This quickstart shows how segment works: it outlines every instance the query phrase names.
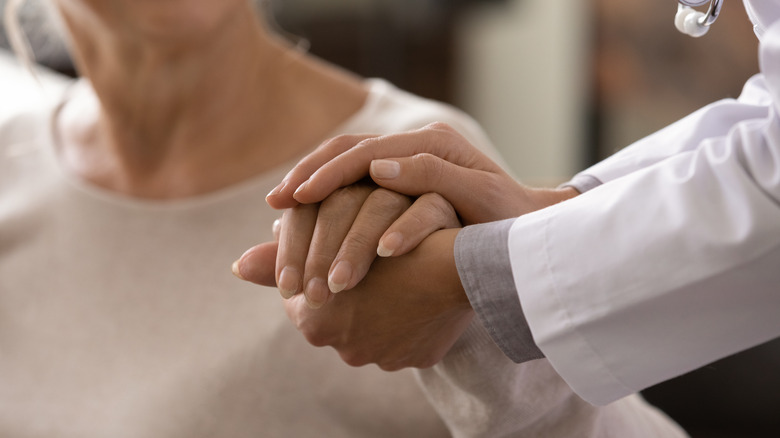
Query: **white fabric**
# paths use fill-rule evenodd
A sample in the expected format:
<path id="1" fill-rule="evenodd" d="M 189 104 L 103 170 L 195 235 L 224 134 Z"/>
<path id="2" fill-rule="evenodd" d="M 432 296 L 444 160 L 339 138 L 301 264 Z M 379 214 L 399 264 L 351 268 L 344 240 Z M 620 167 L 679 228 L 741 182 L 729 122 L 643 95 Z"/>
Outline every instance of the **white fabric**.
<path id="1" fill-rule="evenodd" d="M 6 50 L 0 48 L 0 120 L 19 112 L 24 108 L 34 108 L 44 104 L 54 102 L 61 97 L 62 93 L 71 82 L 67 77 L 55 73 L 39 65 L 35 65 L 35 76 L 21 66 L 12 54 Z"/>
<path id="2" fill-rule="evenodd" d="M 51 129 L 53 107 L 40 107 L 34 111 L 6 111 L 0 118 L 0 436 L 62 438 L 121 437 L 418 437 L 581 436 L 586 429 L 593 436 L 684 436 L 677 426 L 638 398 L 622 400 L 605 408 L 594 408 L 576 396 L 544 360 L 518 366 L 505 358 L 479 326 L 473 327 L 447 359 L 433 369 L 418 371 L 422 392 L 411 370 L 387 374 L 374 367 L 352 368 L 342 363 L 335 351 L 310 347 L 287 319 L 277 291 L 240 282 L 230 274 L 230 265 L 250 244 L 271 239 L 271 223 L 280 213 L 268 209 L 262 198 L 288 170 L 289 165 L 228 189 L 198 197 L 166 202 L 137 200 L 96 188 L 67 174 L 58 166 Z M 395 132 L 415 128 L 436 120 L 448 122 L 488 153 L 494 154 L 486 137 L 471 119 L 450 108 L 403 93 L 382 81 L 372 80 L 368 103 L 338 132 Z M 85 83 L 79 83 L 70 97 L 92 92 Z M 0 76 L 14 77 L 6 70 Z M 25 98 L 20 89 L 15 98 Z"/>
<path id="3" fill-rule="evenodd" d="M 515 220 L 509 238 L 510 257 L 521 303 L 537 344 L 555 368 L 582 398 L 601 405 L 731 354 L 780 336 L 780 120 L 778 113 L 780 87 L 780 0 L 749 0 L 745 2 L 756 24 L 764 30 L 760 45 L 761 74 L 749 81 L 738 101 L 726 100 L 710 105 L 582 173 L 605 183 L 574 199 Z"/>
<path id="4" fill-rule="evenodd" d="M 748 16 L 753 23 L 755 32 L 759 38 L 762 38 L 767 28 L 771 26 L 771 24 L 780 19 L 780 12 L 774 0 L 743 0 Z"/>
<path id="5" fill-rule="evenodd" d="M 638 395 L 633 395 L 603 406 L 594 406 L 576 395 L 545 359 L 533 360 L 518 364 L 509 359 L 495 344 L 483 326 L 475 321 L 441 362 L 431 368 L 418 371 L 424 389 L 452 432 L 453 438 L 536 438 L 540 437 L 571 438 L 593 437 L 604 438 L 682 438 L 688 435 L 664 414 L 648 404 Z"/>
<path id="6" fill-rule="evenodd" d="M 196 198 L 159 202 L 128 198 L 91 186 L 65 173 L 55 158 L 51 125 L 53 106 L 39 106 L 33 111 L 0 112 L 0 436 L 17 438 L 162 437 L 442 437 L 451 435 L 419 387 L 412 370 L 388 374 L 373 366 L 353 369 L 342 362 L 334 350 L 311 347 L 287 319 L 277 290 L 247 284 L 231 276 L 230 265 L 250 245 L 272 239 L 271 223 L 281 214 L 265 205 L 264 198 L 294 163 L 233 187 Z M 371 94 L 364 108 L 337 131 L 347 133 L 388 133 L 416 128 L 436 120 L 446 120 L 484 148 L 491 146 L 474 121 L 451 108 L 406 94 L 379 80 L 371 80 Z M 0 81 L 5 88 L 18 72 L 4 63 Z M 16 107 L 26 107 L 27 94 L 20 88 L 13 97 Z M 75 86 L 91 92 L 85 82 Z M 1 98 L 5 109 L 14 107 Z"/>

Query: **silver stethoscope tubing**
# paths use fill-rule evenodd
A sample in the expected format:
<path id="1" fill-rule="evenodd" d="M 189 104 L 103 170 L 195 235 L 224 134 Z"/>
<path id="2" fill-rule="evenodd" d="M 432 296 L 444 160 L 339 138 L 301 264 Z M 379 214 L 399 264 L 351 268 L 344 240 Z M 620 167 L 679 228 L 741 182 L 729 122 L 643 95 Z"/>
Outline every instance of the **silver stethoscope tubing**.
<path id="1" fill-rule="evenodd" d="M 690 7 L 698 7 L 710 2 L 709 10 L 698 21 L 701 26 L 709 26 L 716 21 L 720 13 L 723 4 L 723 0 L 678 0 L 679 4 Z"/>

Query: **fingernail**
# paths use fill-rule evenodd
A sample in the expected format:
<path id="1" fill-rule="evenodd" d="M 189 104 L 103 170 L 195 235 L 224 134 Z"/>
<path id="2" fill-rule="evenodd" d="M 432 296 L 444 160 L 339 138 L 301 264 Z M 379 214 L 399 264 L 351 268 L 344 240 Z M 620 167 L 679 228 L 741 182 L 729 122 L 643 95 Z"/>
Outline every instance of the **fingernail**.
<path id="1" fill-rule="evenodd" d="M 304 182 L 295 190 L 293 197 L 294 196 L 305 190 L 306 187 L 308 183 L 308 180 Z"/>
<path id="2" fill-rule="evenodd" d="M 400 165 L 398 162 L 391 160 L 384 160 L 381 159 L 377 160 L 373 160 L 370 165 L 370 169 L 371 175 L 377 178 L 384 179 L 392 179 L 398 177 L 400 173 Z"/>
<path id="3" fill-rule="evenodd" d="M 351 263 L 343 259 L 336 264 L 328 279 L 328 285 L 331 292 L 336 293 L 343 291 L 351 278 L 353 270 Z"/>
<path id="4" fill-rule="evenodd" d="M 277 195 L 284 189 L 288 182 L 284 181 L 281 183 L 273 189 L 266 195 L 266 199 Z"/>
<path id="5" fill-rule="evenodd" d="M 307 305 L 311 308 L 316 309 L 322 307 L 328 299 L 330 292 L 324 280 L 320 278 L 312 278 L 307 284 L 304 294 L 306 298 Z"/>
<path id="6" fill-rule="evenodd" d="M 275 240 L 279 241 L 281 223 L 280 219 L 276 219 L 273 223 L 272 226 L 272 230 Z"/>
<path id="7" fill-rule="evenodd" d="M 393 232 L 380 241 L 377 250 L 377 255 L 381 257 L 387 257 L 392 256 L 392 254 L 400 248 L 403 243 L 403 237 L 401 233 L 397 232 Z"/>
<path id="8" fill-rule="evenodd" d="M 247 280 L 241 275 L 239 268 L 239 263 L 240 259 L 235 261 L 234 261 L 232 265 L 232 273 L 238 278 L 245 281 Z"/>
<path id="9" fill-rule="evenodd" d="M 301 283 L 301 276 L 297 269 L 290 267 L 284 267 L 281 272 L 279 277 L 278 288 L 281 294 L 285 298 L 289 298 L 295 295 L 299 291 Z"/>

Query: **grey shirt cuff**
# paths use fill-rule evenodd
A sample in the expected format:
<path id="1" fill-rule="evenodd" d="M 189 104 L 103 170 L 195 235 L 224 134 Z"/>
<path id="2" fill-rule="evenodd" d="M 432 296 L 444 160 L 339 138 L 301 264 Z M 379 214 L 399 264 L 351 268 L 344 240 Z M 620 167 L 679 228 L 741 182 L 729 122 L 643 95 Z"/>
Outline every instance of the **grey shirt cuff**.
<path id="1" fill-rule="evenodd" d="M 514 219 L 501 221 L 465 227 L 457 236 L 454 249 L 456 266 L 461 280 L 471 304 L 479 319 L 494 341 L 507 357 L 518 363 L 545 357 L 535 343 L 523 312 L 514 281 L 508 249 L 508 235 Z"/>

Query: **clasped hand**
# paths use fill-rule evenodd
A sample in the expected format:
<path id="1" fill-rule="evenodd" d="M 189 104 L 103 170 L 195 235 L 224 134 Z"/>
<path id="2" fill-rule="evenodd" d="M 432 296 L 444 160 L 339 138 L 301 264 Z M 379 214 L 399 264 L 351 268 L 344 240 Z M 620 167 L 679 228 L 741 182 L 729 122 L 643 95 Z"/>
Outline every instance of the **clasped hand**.
<path id="1" fill-rule="evenodd" d="M 577 194 L 567 190 L 530 189 L 518 183 L 447 124 L 435 123 L 419 130 L 386 136 L 339 136 L 325 143 L 300 162 L 266 198 L 271 207 L 286 209 L 279 224 L 277 242 L 269 242 L 252 247 L 233 266 L 238 276 L 261 285 L 278 285 L 289 317 L 312 345 L 334 347 L 349 365 L 376 363 L 385 370 L 432 366 L 445 355 L 473 318 L 473 312 L 458 277 L 452 248 L 461 223 L 466 225 L 519 216 Z"/>

